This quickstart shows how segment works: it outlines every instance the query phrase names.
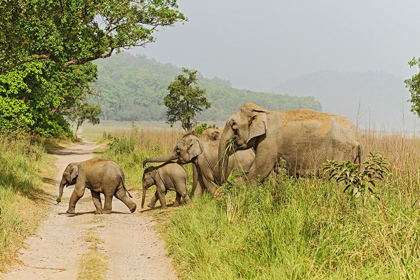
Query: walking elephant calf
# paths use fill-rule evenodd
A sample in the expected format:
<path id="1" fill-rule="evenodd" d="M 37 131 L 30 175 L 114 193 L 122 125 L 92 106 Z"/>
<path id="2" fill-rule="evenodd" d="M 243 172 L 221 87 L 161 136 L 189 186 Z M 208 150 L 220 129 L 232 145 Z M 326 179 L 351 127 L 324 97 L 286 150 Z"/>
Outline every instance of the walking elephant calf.
<path id="1" fill-rule="evenodd" d="M 108 159 L 91 159 L 86 161 L 74 163 L 70 163 L 66 168 L 63 173 L 62 179 L 59 186 L 59 196 L 56 202 L 60 204 L 63 193 L 63 188 L 66 186 L 75 184 L 75 187 L 70 199 L 67 213 L 71 214 L 75 214 L 75 206 L 78 201 L 84 194 L 86 188 L 90 189 L 97 214 L 107 214 L 111 213 L 113 196 L 117 197 L 120 200 L 128 207 L 131 212 L 136 211 L 136 204 L 130 199 L 131 195 L 127 191 L 124 183 L 125 179 L 124 173 L 118 164 Z M 105 199 L 104 208 L 102 209 L 100 193 L 104 193 Z"/>
<path id="2" fill-rule="evenodd" d="M 156 167 L 152 166 L 145 169 L 143 175 L 143 185 L 142 208 L 144 207 L 145 198 L 147 189 L 152 186 L 156 184 L 156 192 L 154 196 L 148 206 L 148 207 L 153 208 L 157 200 L 159 199 L 162 209 L 167 209 L 165 195 L 168 190 L 176 191 L 176 201 L 174 202 L 174 206 L 178 206 L 180 203 L 181 196 L 187 204 L 190 200 L 187 190 L 187 173 L 185 169 L 180 165 L 176 163 L 169 162 Z"/>

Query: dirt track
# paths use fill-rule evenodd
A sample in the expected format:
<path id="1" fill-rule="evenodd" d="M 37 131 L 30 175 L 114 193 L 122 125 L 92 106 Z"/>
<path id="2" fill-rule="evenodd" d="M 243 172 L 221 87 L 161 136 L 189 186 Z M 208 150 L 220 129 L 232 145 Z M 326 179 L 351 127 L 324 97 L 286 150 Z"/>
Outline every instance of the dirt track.
<path id="1" fill-rule="evenodd" d="M 12 268 L 10 272 L 2 279 L 58 279 L 63 280 L 77 279 L 79 271 L 81 257 L 89 251 L 90 243 L 85 241 L 86 233 L 95 228 L 97 237 L 104 242 L 99 245 L 101 253 L 107 257 L 108 269 L 106 273 L 106 279 L 178 279 L 166 254 L 163 241 L 159 240 L 151 227 L 153 225 L 151 219 L 138 211 L 132 215 L 124 204 L 115 198 L 113 200 L 113 213 L 109 215 L 101 215 L 99 219 L 94 213 L 94 208 L 89 189 L 76 206 L 76 215 L 69 215 L 65 213 L 68 206 L 68 201 L 74 186 L 71 186 L 64 190 L 63 201 L 60 205 L 52 205 L 51 210 L 46 219 L 39 228 L 36 235 L 27 239 L 27 248 L 20 251 L 20 264 Z M 58 183 L 64 170 L 68 163 L 82 161 L 92 158 L 92 152 L 96 147 L 93 142 L 58 151 L 56 155 L 59 172 L 56 176 L 56 186 L 50 191 L 56 197 L 58 190 Z M 132 191 L 133 198 L 139 209 L 141 204 L 137 194 Z"/>

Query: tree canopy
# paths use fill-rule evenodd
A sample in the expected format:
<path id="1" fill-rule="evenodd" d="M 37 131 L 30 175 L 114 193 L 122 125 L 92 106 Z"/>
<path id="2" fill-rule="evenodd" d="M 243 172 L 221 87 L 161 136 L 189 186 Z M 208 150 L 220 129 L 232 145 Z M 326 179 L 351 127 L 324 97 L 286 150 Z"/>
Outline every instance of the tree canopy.
<path id="1" fill-rule="evenodd" d="M 405 80 L 406 86 L 408 87 L 411 94 L 411 98 L 410 100 L 412 104 L 412 108 L 411 111 L 416 113 L 420 118 L 420 72 L 411 77 L 410 79 Z M 409 63 L 410 67 L 414 67 L 416 66 L 420 68 L 420 57 L 419 59 L 413 58 Z"/>
<path id="2" fill-rule="evenodd" d="M 187 75 L 178 75 L 172 83 L 168 87 L 169 93 L 165 96 L 164 101 L 165 106 L 168 108 L 166 115 L 168 119 L 168 123 L 172 125 L 179 120 L 183 129 L 187 131 L 192 130 L 194 123 L 194 119 L 197 113 L 201 112 L 204 108 L 207 109 L 211 107 L 211 105 L 207 100 L 205 96 L 205 91 L 196 85 L 197 83 L 197 79 L 196 75 L 198 71 L 196 70 L 189 70 L 183 67 L 182 71 Z"/>
<path id="3" fill-rule="evenodd" d="M 122 0 L 118 1 L 110 0 L 61 0 L 57 1 L 41 0 L 8 0 L 0 2 L 0 73 L 0 131 L 13 131 L 21 129 L 45 136 L 61 137 L 67 135 L 71 135 L 66 117 L 71 108 L 86 103 L 88 95 L 92 92 L 89 85 L 97 79 L 97 67 L 89 62 L 97 59 L 108 57 L 123 50 L 136 46 L 143 46 L 155 40 L 155 32 L 158 27 L 172 25 L 177 22 L 186 20 L 185 16 L 179 12 L 176 0 Z"/>

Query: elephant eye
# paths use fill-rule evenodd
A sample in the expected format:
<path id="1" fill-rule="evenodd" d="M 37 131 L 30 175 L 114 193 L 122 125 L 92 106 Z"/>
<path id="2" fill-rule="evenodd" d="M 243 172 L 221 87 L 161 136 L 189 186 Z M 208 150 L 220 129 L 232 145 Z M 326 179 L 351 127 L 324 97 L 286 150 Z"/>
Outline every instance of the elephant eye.
<path id="1" fill-rule="evenodd" d="M 239 127 L 237 123 L 233 120 L 231 122 L 231 128 L 234 130 L 238 130 Z"/>

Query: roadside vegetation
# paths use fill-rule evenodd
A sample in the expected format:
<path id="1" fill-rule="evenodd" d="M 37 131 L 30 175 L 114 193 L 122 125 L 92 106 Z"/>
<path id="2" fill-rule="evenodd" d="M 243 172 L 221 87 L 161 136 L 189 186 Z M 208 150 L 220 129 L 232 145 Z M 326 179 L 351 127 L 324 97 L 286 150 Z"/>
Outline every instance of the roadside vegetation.
<path id="1" fill-rule="evenodd" d="M 378 152 L 381 156 L 374 157 L 373 162 L 383 164 L 387 159 L 390 164 L 374 185 L 375 196 L 356 195 L 358 192 L 344 192 L 346 185 L 323 178 L 290 178 L 285 175 L 271 175 L 263 186 L 223 186 L 215 199 L 207 195 L 173 211 L 162 212 L 158 209 L 153 211 L 158 222 L 157 228 L 161 232 L 182 279 L 344 279 L 348 278 L 399 279 L 417 279 L 420 275 L 419 221 L 420 211 L 420 179 L 418 137 L 406 134 L 365 132 L 362 136 L 365 157 L 370 152 Z M 141 187 L 142 161 L 147 157 L 164 154 L 170 151 L 182 135 L 173 131 L 145 131 L 134 128 L 130 133 L 105 136 L 110 142 L 105 156 L 118 161 L 126 173 L 128 185 Z"/>
<path id="2" fill-rule="evenodd" d="M 47 176 L 57 173 L 48 168 L 50 160 L 46 155 L 46 142 L 40 141 L 35 141 L 31 144 L 31 140 L 11 138 L 3 135 L 0 138 L 0 272 L 4 272 L 6 268 L 12 261 L 23 244 L 24 239 L 34 232 L 37 226 L 44 216 L 48 203 L 52 199 L 45 190 L 42 178 L 47 182 L 53 179 Z"/>

